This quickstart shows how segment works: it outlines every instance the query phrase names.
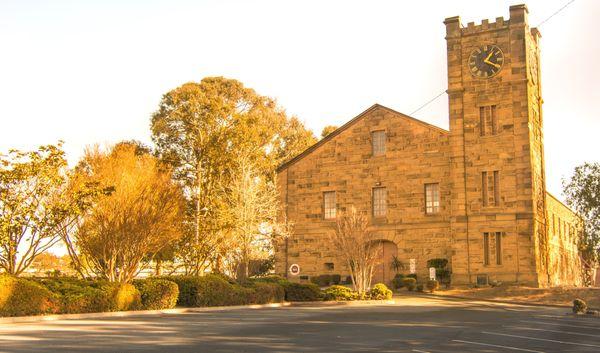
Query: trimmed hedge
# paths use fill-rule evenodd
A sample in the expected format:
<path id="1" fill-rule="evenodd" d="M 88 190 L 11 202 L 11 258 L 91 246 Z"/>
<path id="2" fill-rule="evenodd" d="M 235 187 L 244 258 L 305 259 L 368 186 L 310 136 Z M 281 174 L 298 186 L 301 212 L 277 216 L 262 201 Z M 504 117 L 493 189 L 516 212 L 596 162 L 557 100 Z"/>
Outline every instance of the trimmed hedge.
<path id="1" fill-rule="evenodd" d="M 57 296 L 43 286 L 33 281 L 6 275 L 0 275 L 0 316 L 12 316 L 35 315 L 57 313 L 60 309 L 60 302 Z"/>
<path id="2" fill-rule="evenodd" d="M 404 287 L 405 287 L 410 291 L 414 291 L 416 287 L 416 279 L 411 277 L 404 277 L 402 281 L 403 281 Z"/>
<path id="3" fill-rule="evenodd" d="M 179 294 L 179 288 L 176 283 L 165 279 L 155 278 L 147 278 L 149 279 L 136 280 L 132 283 L 139 291 L 141 295 L 141 299 L 142 307 L 147 310 L 168 309 L 175 307 Z"/>
<path id="4" fill-rule="evenodd" d="M 321 292 L 320 288 L 316 285 L 311 283 L 309 284 L 304 284 L 298 283 L 288 282 L 284 284 L 285 294 L 285 300 L 290 301 L 317 301 L 321 299 Z"/>
<path id="5" fill-rule="evenodd" d="M 278 283 L 279 279 L 272 279 L 266 278 L 249 282 L 243 286 L 235 283 L 230 283 L 223 275 L 210 274 L 203 276 L 171 276 L 163 278 L 178 284 L 179 289 L 179 296 L 177 302 L 178 305 L 191 307 L 222 306 L 252 304 L 262 304 L 283 301 L 285 296 L 284 288 Z"/>
<path id="6" fill-rule="evenodd" d="M 382 283 L 378 283 L 370 290 L 369 294 L 370 298 L 374 300 L 391 300 L 392 298 L 393 293 L 392 292 L 385 284 Z"/>
<path id="7" fill-rule="evenodd" d="M 573 313 L 578 314 L 582 314 L 586 313 L 587 309 L 587 305 L 586 302 L 581 299 L 575 299 L 573 302 L 573 307 L 572 309 Z"/>
<path id="8" fill-rule="evenodd" d="M 102 312 L 115 311 L 138 310 L 142 308 L 140 292 L 131 284 L 125 284 L 113 283 L 103 280 L 95 281 L 81 280 L 73 278 L 40 278 L 35 280 L 57 296 L 60 300 L 60 313 L 79 313 Z"/>

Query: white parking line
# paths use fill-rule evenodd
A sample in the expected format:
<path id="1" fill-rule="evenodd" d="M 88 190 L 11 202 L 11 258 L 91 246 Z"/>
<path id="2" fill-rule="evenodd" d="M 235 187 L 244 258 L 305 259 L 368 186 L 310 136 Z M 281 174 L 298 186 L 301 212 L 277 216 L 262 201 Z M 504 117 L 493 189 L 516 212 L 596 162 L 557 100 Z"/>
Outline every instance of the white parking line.
<path id="1" fill-rule="evenodd" d="M 591 347 L 596 347 L 600 348 L 600 345 L 589 344 L 581 343 L 568 342 L 556 340 L 547 339 L 530 337 L 524 336 L 507 334 L 482 331 L 481 333 L 486 334 L 502 336 L 519 338 L 533 340 L 543 341 L 556 343 L 572 345 Z"/>
<path id="2" fill-rule="evenodd" d="M 598 319 L 594 317 L 584 317 L 586 316 L 579 318 L 580 319 L 571 316 L 571 317 L 560 316 L 556 315 L 537 315 L 534 317 L 541 319 L 552 319 L 560 321 L 571 322 L 589 324 L 587 323 L 592 324 L 594 320 L 595 321 L 598 322 Z"/>
<path id="3" fill-rule="evenodd" d="M 600 338 L 600 335 L 593 334 L 589 334 L 577 332 L 568 331 L 552 330 L 537 328 L 522 327 L 505 325 L 503 327 L 516 329 L 517 330 L 525 330 L 542 331 L 549 332 L 566 334 L 584 336 Z"/>
<path id="4" fill-rule="evenodd" d="M 476 342 L 461 340 L 452 340 L 453 342 L 457 342 L 470 344 L 486 346 L 501 348 L 512 350 L 523 351 L 528 352 L 543 353 L 545 352 L 533 350 L 521 348 L 507 346 L 491 344 L 486 343 Z"/>
<path id="5" fill-rule="evenodd" d="M 524 320 L 520 320 L 520 322 L 531 323 L 542 324 L 556 326 L 563 326 L 580 328 L 596 330 L 600 330 L 600 327 L 597 327 L 585 326 L 560 323 L 549 322 L 539 321 Z"/>
<path id="6" fill-rule="evenodd" d="M 415 349 L 411 350 L 414 352 L 425 353 L 429 353 L 431 352 L 419 350 Z"/>

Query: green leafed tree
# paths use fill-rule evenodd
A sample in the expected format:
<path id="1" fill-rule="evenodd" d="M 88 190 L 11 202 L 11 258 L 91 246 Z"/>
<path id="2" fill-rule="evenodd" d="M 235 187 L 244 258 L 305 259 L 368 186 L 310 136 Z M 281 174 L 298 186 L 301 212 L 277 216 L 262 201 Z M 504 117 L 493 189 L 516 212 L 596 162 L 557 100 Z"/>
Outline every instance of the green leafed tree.
<path id="1" fill-rule="evenodd" d="M 69 189 L 69 174 L 61 142 L 57 145 L 40 146 L 36 151 L 24 152 L 13 149 L 5 155 L 0 155 L 0 266 L 7 274 L 20 275 L 43 253 L 61 240 L 61 233 L 73 226 L 79 216 L 90 204 L 92 199 L 101 191 L 93 185 L 87 184 L 76 192 Z"/>
<path id="2" fill-rule="evenodd" d="M 274 170 L 282 162 L 294 156 L 316 141 L 311 132 L 296 118 L 289 118 L 273 99 L 258 94 L 238 81 L 221 77 L 208 77 L 198 82 L 189 82 L 165 94 L 151 120 L 152 137 L 161 159 L 173 166 L 173 177 L 183 186 L 188 205 L 189 226 L 186 243 L 179 246 L 182 251 L 180 260 L 186 263 L 187 272 L 198 275 L 209 262 L 220 263 L 214 256 L 222 253 L 220 249 L 232 226 L 227 206 L 229 200 L 223 190 L 227 190 L 234 176 L 236 158 L 241 154 L 249 158 L 259 173 L 270 179 L 274 178 Z"/>
<path id="3" fill-rule="evenodd" d="M 568 205 L 575 209 L 577 213 L 583 217 L 584 221 L 584 230 L 580 245 L 580 249 L 584 258 L 588 263 L 597 264 L 599 259 L 600 251 L 600 163 L 586 163 L 576 167 L 572 176 L 569 180 L 563 180 L 563 187 L 567 200 Z"/>

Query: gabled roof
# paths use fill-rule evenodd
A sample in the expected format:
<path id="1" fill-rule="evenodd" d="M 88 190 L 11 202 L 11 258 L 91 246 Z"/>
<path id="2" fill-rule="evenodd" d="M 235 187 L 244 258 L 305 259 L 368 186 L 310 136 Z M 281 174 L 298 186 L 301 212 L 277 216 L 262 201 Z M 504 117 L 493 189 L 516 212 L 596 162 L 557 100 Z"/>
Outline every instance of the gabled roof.
<path id="1" fill-rule="evenodd" d="M 380 108 L 392 113 L 399 118 L 404 118 L 440 133 L 448 135 L 449 131 L 439 127 L 430 124 L 423 121 L 399 112 L 387 107 L 381 105 L 376 103 L 358 115 L 311 146 L 304 151 L 288 161 L 282 164 L 277 168 L 277 172 L 280 172 L 287 168 L 311 153 L 319 147 L 350 127 L 360 120 L 373 110 Z"/>

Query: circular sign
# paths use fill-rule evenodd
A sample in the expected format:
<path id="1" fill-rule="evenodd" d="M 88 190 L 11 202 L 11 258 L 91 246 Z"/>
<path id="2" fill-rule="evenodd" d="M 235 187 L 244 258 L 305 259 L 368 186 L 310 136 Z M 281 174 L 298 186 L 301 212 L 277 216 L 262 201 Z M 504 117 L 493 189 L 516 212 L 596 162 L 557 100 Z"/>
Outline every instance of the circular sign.
<path id="1" fill-rule="evenodd" d="M 290 274 L 295 276 L 299 274 L 300 272 L 300 266 L 297 264 L 292 264 L 289 269 Z"/>

